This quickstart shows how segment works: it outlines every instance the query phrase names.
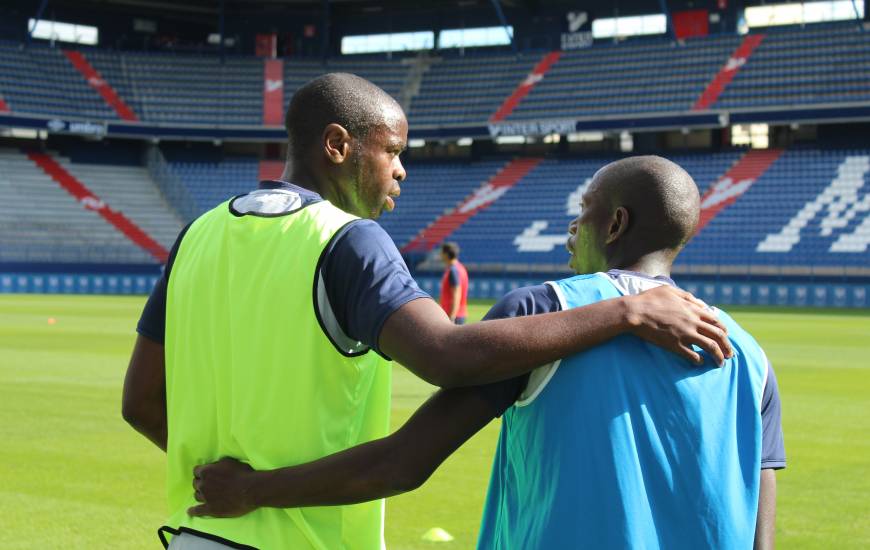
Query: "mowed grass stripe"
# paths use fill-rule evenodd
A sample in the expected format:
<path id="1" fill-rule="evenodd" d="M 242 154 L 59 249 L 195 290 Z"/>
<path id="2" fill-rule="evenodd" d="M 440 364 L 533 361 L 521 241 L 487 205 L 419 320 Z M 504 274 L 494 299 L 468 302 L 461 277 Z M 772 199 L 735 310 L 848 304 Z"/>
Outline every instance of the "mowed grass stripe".
<path id="1" fill-rule="evenodd" d="M 0 295 L 0 450 L 0 548 L 159 548 L 154 530 L 165 519 L 164 462 L 161 454 L 120 419 L 120 390 L 144 297 L 44 296 Z M 850 312 L 743 308 L 728 311 L 761 342 L 776 369 L 782 394 L 789 468 L 779 474 L 778 542 L 782 548 L 862 548 L 870 546 L 870 516 L 866 502 L 870 487 L 870 321 L 867 311 Z M 439 525 L 456 537 L 453 542 L 435 545 L 445 549 L 466 549 L 474 546 L 499 425 L 495 421 L 459 450 L 420 490 L 388 500 L 386 535 L 391 549 L 428 549 L 434 545 L 420 540 L 423 532 Z M 394 367 L 393 428 L 400 426 L 435 389 L 399 366 Z M 469 318 L 480 319 L 490 304 L 474 303 Z"/>

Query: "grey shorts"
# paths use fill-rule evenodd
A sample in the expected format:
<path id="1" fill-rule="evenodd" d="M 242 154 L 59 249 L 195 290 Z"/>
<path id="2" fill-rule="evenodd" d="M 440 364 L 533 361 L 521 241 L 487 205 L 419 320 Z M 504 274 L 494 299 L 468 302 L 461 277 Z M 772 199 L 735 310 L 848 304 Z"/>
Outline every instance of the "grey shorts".
<path id="1" fill-rule="evenodd" d="M 219 542 L 202 537 L 197 536 L 193 534 L 183 532 L 178 535 L 172 537 L 168 547 L 169 550 L 234 550 L 234 547 L 228 546 Z"/>

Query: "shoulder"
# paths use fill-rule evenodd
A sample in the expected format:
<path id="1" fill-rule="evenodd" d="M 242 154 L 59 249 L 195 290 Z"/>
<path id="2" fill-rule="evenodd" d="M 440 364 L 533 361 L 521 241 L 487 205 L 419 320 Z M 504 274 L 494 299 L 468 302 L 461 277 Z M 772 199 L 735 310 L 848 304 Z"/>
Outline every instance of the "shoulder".
<path id="1" fill-rule="evenodd" d="M 523 316 L 554 312 L 561 310 L 560 300 L 552 285 L 548 284 L 540 284 L 516 289 L 509 292 L 494 305 L 485 316 L 484 320 Z"/>
<path id="2" fill-rule="evenodd" d="M 764 355 L 764 352 L 760 345 L 751 334 L 747 331 L 726 312 L 718 307 L 712 307 L 713 310 L 726 327 L 732 340 L 738 340 L 741 345 L 745 347 L 750 347 L 759 354 Z"/>
<path id="3" fill-rule="evenodd" d="M 333 239 L 333 244 L 329 252 L 337 254 L 341 256 L 357 258 L 362 260 L 386 257 L 392 259 L 401 257 L 392 239 L 381 226 L 372 220 L 364 219 L 356 219 L 349 222 L 337 232 Z"/>

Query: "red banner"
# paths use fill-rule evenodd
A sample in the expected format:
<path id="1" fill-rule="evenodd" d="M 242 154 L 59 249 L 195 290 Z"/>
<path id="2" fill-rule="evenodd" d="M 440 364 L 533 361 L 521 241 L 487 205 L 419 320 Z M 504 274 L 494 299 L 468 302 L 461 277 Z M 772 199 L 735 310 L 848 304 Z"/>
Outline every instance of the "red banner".
<path id="1" fill-rule="evenodd" d="M 283 125 L 284 111 L 283 61 L 279 59 L 266 59 L 264 63 L 263 108 L 263 123 L 266 125 Z"/>
<path id="2" fill-rule="evenodd" d="M 256 56 L 261 57 L 267 57 L 274 58 L 277 54 L 277 36 L 274 32 L 269 34 L 256 34 Z"/>
<path id="3" fill-rule="evenodd" d="M 284 170 L 285 162 L 278 160 L 260 160 L 259 165 L 259 172 L 258 177 L 259 181 L 274 180 L 280 180 Z"/>
<path id="4" fill-rule="evenodd" d="M 536 84 L 541 81 L 549 70 L 558 60 L 563 53 L 560 51 L 554 51 L 545 55 L 534 68 L 531 74 L 526 77 L 513 92 L 510 96 L 506 98 L 500 107 L 490 118 L 490 122 L 496 122 L 504 120 L 517 106 Z"/>
<path id="5" fill-rule="evenodd" d="M 44 153 L 28 152 L 27 156 L 48 175 L 79 202 L 83 208 L 94 211 L 114 227 L 132 242 L 149 253 L 158 261 L 165 264 L 169 255 L 167 250 L 122 213 L 112 209 L 81 182 L 50 156 Z"/>
<path id="6" fill-rule="evenodd" d="M 108 82 L 104 80 L 94 67 L 92 66 L 81 52 L 70 50 L 63 50 L 63 52 L 73 66 L 77 69 L 87 82 L 104 100 L 117 114 L 121 119 L 131 121 L 139 121 L 138 117 L 133 111 L 119 96 Z"/>
<path id="7" fill-rule="evenodd" d="M 8 112 L 11 110 L 10 109 L 3 99 L 4 98 L 0 97 L 0 112 Z"/>
<path id="8" fill-rule="evenodd" d="M 439 217 L 422 230 L 409 242 L 401 250 L 406 251 L 429 251 L 449 237 L 456 230 L 472 217 L 489 206 L 497 200 L 514 186 L 544 159 L 538 158 L 519 158 L 509 162 L 495 175 L 456 206 Z"/>
<path id="9" fill-rule="evenodd" d="M 762 41 L 765 35 L 761 34 L 752 34 L 745 36 L 742 42 L 713 79 L 708 85 L 694 105 L 692 110 L 701 110 L 708 109 L 718 98 L 740 69 L 748 60 L 753 51 Z"/>
<path id="10" fill-rule="evenodd" d="M 700 9 L 692 10 L 674 12 L 672 18 L 676 39 L 683 39 L 698 36 L 707 36 L 709 33 L 709 15 L 707 10 Z"/>
<path id="11" fill-rule="evenodd" d="M 701 209 L 699 223 L 697 229 L 698 233 L 720 212 L 739 199 L 770 167 L 782 154 L 784 150 L 776 149 L 750 150 L 733 165 L 723 176 L 707 189 L 701 199 Z"/>

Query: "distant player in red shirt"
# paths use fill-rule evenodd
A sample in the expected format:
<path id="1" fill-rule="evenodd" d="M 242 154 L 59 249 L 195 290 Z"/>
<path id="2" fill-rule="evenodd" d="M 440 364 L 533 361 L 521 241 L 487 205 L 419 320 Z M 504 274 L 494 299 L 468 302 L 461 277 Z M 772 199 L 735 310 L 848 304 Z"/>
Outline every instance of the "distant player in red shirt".
<path id="1" fill-rule="evenodd" d="M 440 299 L 440 305 L 448 315 L 451 321 L 458 325 L 464 324 L 467 316 L 468 275 L 466 269 L 459 260 L 459 245 L 452 242 L 445 242 L 441 248 L 441 258 L 446 268 L 441 280 Z"/>

